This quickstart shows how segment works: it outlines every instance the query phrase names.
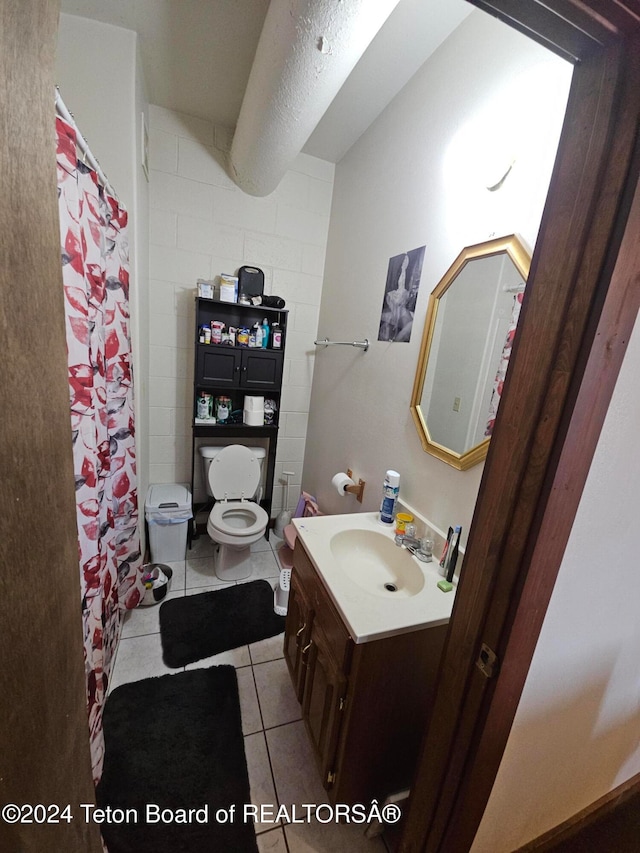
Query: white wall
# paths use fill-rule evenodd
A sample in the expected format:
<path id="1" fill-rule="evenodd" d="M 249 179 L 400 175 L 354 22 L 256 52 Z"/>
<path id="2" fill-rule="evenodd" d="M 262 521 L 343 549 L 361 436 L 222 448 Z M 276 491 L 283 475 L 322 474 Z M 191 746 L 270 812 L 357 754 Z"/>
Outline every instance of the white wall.
<path id="1" fill-rule="evenodd" d="M 129 214 L 131 339 L 133 353 L 138 486 L 141 519 L 148 480 L 148 413 L 147 409 L 148 351 L 147 297 L 148 289 L 148 186 L 141 167 L 141 114 L 147 110 L 144 84 L 135 32 L 71 15 L 60 14 L 56 73 L 61 95 L 92 151 Z"/>
<path id="2" fill-rule="evenodd" d="M 396 468 L 401 474 L 401 495 L 442 529 L 459 522 L 466 540 L 483 465 L 461 473 L 423 451 L 409 409 L 429 294 L 464 246 L 516 232 L 529 248 L 535 243 L 570 83 L 570 65 L 487 15 L 475 10 L 435 53 L 337 166 L 318 335 L 337 342 L 368 338 L 373 342 L 368 352 L 345 347 L 322 348 L 317 352 L 303 483 L 328 513 L 378 509 L 385 469 Z M 389 258 L 427 244 L 413 332 L 410 343 L 376 342 Z M 342 498 L 329 486 L 332 474 L 349 467 L 367 483 L 362 506 L 349 496 Z M 517 161 L 502 188 L 493 194 L 485 189 L 498 181 L 515 155 Z M 501 155 L 497 163 L 477 161 L 481 149 Z"/>
<path id="3" fill-rule="evenodd" d="M 636 323 L 613 395 L 507 745 L 491 796 L 472 848 L 473 853 L 502 853 L 521 846 L 572 816 L 640 771 L 640 621 L 637 613 L 640 596 L 638 507 L 640 503 L 640 456 L 637 452 L 637 426 L 640 420 L 637 366 L 640 361 L 640 324 Z"/>
<path id="4" fill-rule="evenodd" d="M 255 265 L 265 271 L 265 293 L 284 297 L 289 312 L 274 496 L 273 514 L 281 509 L 282 487 L 278 482 L 283 469 L 296 472 L 291 479 L 290 502 L 294 509 L 301 479 L 315 353 L 313 344 L 317 328 L 334 171 L 333 165 L 306 155 L 300 155 L 275 192 L 264 198 L 249 197 L 233 184 L 222 165 L 230 134 L 206 121 L 151 105 L 150 110 L 151 156 L 151 227 L 149 312 L 150 324 L 150 482 L 189 482 L 191 478 L 191 426 L 193 414 L 194 310 L 197 278 L 210 279 L 222 273 L 233 274 L 243 264 Z M 198 488 L 200 467 L 196 460 L 196 484 Z"/>

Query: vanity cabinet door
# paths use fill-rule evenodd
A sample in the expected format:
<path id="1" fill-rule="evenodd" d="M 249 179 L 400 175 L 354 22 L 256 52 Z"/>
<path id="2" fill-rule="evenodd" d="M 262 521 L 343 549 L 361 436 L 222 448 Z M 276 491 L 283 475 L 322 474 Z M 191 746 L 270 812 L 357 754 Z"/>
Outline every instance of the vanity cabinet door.
<path id="1" fill-rule="evenodd" d="M 302 652 L 308 645 L 310 639 L 313 610 L 294 570 L 291 576 L 286 623 L 285 622 L 284 655 L 292 680 L 298 701 L 302 701 L 304 685 L 305 665 L 305 657 Z"/>
<path id="2" fill-rule="evenodd" d="M 312 625 L 310 640 L 303 656 L 303 663 L 306 667 L 302 708 L 303 716 L 317 760 L 323 785 L 328 790 L 335 781 L 335 763 L 340 727 L 346 694 L 347 679 L 333 653 L 332 647 L 320 625 L 316 619 Z"/>

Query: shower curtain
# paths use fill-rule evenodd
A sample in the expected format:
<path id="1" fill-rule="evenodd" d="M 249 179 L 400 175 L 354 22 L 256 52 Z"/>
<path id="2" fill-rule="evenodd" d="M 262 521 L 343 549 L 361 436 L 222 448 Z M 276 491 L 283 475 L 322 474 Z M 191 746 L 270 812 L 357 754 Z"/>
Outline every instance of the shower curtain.
<path id="1" fill-rule="evenodd" d="M 143 594 L 139 531 L 134 432 L 133 386 L 129 330 L 127 212 L 100 186 L 96 173 L 78 159 L 75 127 L 56 117 L 58 190 L 73 451 L 88 711 L 93 774 L 96 783 L 101 776 L 104 747 L 101 717 L 124 608 L 136 607 Z"/>
<path id="2" fill-rule="evenodd" d="M 493 430 L 498 409 L 503 389 L 504 381 L 508 366 L 523 299 L 525 293 L 521 292 L 515 295 L 513 303 L 509 327 L 502 353 L 500 362 L 494 383 L 494 386 L 489 407 L 489 415 L 485 431 L 485 437 L 491 436 Z"/>

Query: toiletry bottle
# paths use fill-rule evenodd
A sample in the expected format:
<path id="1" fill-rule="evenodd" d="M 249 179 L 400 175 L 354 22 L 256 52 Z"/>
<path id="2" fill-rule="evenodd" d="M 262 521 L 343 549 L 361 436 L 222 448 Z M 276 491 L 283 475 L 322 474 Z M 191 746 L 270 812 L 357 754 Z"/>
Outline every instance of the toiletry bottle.
<path id="1" fill-rule="evenodd" d="M 394 522 L 394 517 L 399 491 L 400 474 L 394 470 L 387 470 L 383 486 L 383 494 L 380 512 L 380 521 L 385 524 L 392 525 Z"/>
<path id="2" fill-rule="evenodd" d="M 448 556 L 446 572 L 445 576 L 447 581 L 451 582 L 454 576 L 458 557 L 459 547 L 459 542 L 461 534 L 461 526 L 456 526 L 454 532 L 450 547 L 450 552 Z"/>
<path id="3" fill-rule="evenodd" d="M 263 330 L 261 326 L 257 320 L 254 327 L 255 331 L 255 344 L 256 348 L 262 348 L 263 334 Z"/>
<path id="4" fill-rule="evenodd" d="M 267 318 L 264 318 L 262 324 L 263 337 L 262 340 L 262 348 L 266 349 L 268 345 L 269 336 L 270 332 L 270 327 Z"/>
<path id="5" fill-rule="evenodd" d="M 280 349 L 282 345 L 282 333 L 278 322 L 274 322 L 272 329 L 272 349 Z"/>
<path id="6" fill-rule="evenodd" d="M 446 571 L 448 567 L 448 563 L 449 549 L 452 548 L 452 542 L 454 534 L 454 529 L 449 525 L 447 536 L 439 563 L 439 574 L 446 578 Z"/>

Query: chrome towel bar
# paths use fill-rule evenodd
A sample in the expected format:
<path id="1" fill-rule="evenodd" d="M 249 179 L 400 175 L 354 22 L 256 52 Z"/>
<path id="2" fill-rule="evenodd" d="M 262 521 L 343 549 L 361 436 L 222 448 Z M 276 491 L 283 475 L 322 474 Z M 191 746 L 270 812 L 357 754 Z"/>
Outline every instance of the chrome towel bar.
<path id="1" fill-rule="evenodd" d="M 369 340 L 348 342 L 349 341 L 331 341 L 327 338 L 321 340 L 317 340 L 313 343 L 317 346 L 327 346 L 340 345 L 351 346 L 362 349 L 366 352 L 369 347 Z"/>

